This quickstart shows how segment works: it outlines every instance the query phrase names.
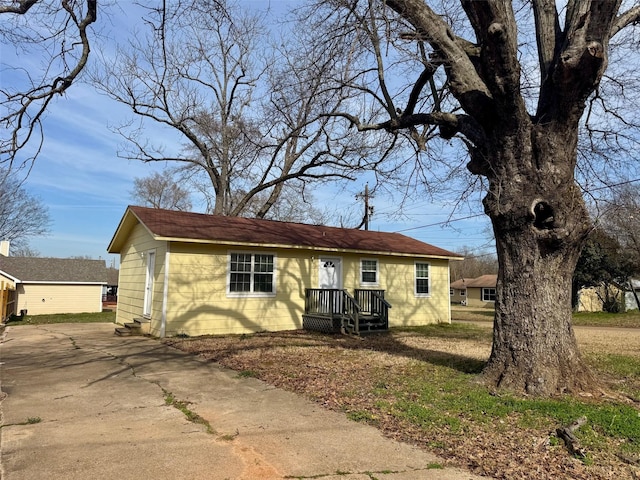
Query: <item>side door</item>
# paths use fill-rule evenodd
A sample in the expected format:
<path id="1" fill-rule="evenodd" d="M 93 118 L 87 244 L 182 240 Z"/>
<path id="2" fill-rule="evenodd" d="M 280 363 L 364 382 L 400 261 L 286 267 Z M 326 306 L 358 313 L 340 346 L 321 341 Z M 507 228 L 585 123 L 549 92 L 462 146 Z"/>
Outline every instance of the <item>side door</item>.
<path id="1" fill-rule="evenodd" d="M 153 284 L 154 285 L 155 256 L 155 252 L 151 251 L 146 253 L 146 275 L 144 295 L 143 312 L 143 316 L 147 318 L 151 316 L 152 310 Z"/>

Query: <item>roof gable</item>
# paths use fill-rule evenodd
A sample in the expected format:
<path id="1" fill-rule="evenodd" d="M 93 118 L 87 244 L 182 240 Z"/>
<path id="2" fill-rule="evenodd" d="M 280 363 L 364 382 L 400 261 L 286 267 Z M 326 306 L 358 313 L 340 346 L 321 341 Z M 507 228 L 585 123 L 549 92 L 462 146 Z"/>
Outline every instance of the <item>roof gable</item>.
<path id="1" fill-rule="evenodd" d="M 315 249 L 370 252 L 390 254 L 402 254 L 451 258 L 461 258 L 460 255 L 397 233 L 378 232 L 250 218 L 213 215 L 165 210 L 134 206 L 129 206 L 108 248 L 108 253 L 118 253 L 131 230 L 138 222 L 144 226 L 156 240 L 233 244 L 238 245 L 262 245 L 284 247 L 305 247 Z"/>
<path id="2" fill-rule="evenodd" d="M 38 282 L 47 283 L 107 283 L 107 272 L 105 260 L 75 259 L 31 257 L 8 257 L 0 256 L 0 271 L 6 274 L 20 283 Z"/>

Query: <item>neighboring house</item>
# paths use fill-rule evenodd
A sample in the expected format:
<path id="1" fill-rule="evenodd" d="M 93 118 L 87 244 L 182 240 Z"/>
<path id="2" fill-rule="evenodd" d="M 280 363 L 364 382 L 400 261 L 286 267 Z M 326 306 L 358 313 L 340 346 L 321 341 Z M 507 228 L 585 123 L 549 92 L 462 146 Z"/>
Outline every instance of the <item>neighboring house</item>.
<path id="1" fill-rule="evenodd" d="M 391 305 L 387 325 L 394 326 L 450 322 L 449 281 L 449 261 L 463 259 L 459 255 L 399 234 L 173 211 L 131 206 L 126 211 L 108 247 L 108 253 L 120 253 L 117 323 L 128 326 L 137 319 L 148 319 L 150 333 L 156 336 L 221 334 L 300 329 L 303 325 L 303 315 L 311 324 L 325 313 L 344 312 L 357 295 L 361 302 L 376 297 L 378 305 Z"/>
<path id="2" fill-rule="evenodd" d="M 450 288 L 450 296 L 451 302 L 472 307 L 493 307 L 495 302 L 497 275 L 493 274 L 489 274 L 474 278 L 463 278 L 451 283 Z"/>
<path id="3" fill-rule="evenodd" d="M 577 298 L 577 306 L 575 307 L 578 312 L 594 312 L 603 311 L 603 302 L 599 294 L 598 290 L 601 290 L 601 287 L 583 287 L 578 291 Z"/>
<path id="4" fill-rule="evenodd" d="M 620 303 L 623 310 L 629 310 L 638 309 L 638 300 L 640 300 L 640 280 L 631 279 L 631 285 L 623 286 L 615 284 L 610 284 L 607 286 L 601 285 L 593 287 L 584 287 L 578 291 L 578 297 L 577 312 L 600 312 L 605 310 L 605 300 L 614 301 Z"/>
<path id="5" fill-rule="evenodd" d="M 640 280 L 632 279 L 630 282 L 630 286 L 626 289 L 625 294 L 625 310 L 629 310 L 640 309 L 640 307 L 638 304 L 640 301 Z"/>
<path id="6" fill-rule="evenodd" d="M 14 288 L 16 293 L 14 314 L 27 313 L 31 315 L 69 313 L 102 312 L 102 287 L 107 284 L 107 272 L 104 260 L 73 259 L 30 257 L 8 257 L 0 254 L 0 279 Z"/>
<path id="7" fill-rule="evenodd" d="M 103 303 L 113 305 L 117 303 L 117 298 L 118 282 L 119 272 L 117 268 L 111 267 L 107 267 L 107 283 L 104 287 L 102 292 L 103 298 L 102 296 Z"/>

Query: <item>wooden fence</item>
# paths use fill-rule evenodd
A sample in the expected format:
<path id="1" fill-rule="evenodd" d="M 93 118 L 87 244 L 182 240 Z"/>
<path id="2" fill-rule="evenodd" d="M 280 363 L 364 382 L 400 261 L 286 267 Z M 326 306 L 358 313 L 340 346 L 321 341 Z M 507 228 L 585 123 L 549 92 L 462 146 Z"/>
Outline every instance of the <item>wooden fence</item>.
<path id="1" fill-rule="evenodd" d="M 10 284 L 4 281 L 0 281 L 0 321 L 5 322 L 13 315 L 17 313 L 16 310 L 16 292 L 14 287 Z"/>

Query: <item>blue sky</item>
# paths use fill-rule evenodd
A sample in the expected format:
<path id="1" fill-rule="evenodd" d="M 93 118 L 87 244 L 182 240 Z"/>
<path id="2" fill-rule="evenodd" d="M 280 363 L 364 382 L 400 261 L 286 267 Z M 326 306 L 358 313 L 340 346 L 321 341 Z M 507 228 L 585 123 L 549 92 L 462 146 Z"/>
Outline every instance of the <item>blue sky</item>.
<path id="1" fill-rule="evenodd" d="M 106 259 L 108 264 L 118 262 L 117 257 L 106 253 L 106 248 L 128 204 L 132 202 L 130 194 L 134 178 L 147 176 L 163 167 L 122 159 L 117 156 L 122 139 L 107 128 L 131 117 L 127 109 L 93 90 L 89 85 L 76 84 L 63 96 L 51 104 L 44 122 L 45 138 L 43 149 L 24 185 L 31 194 L 37 196 L 48 207 L 52 223 L 50 236 L 30 239 L 31 246 L 40 252 L 41 256 L 54 257 L 86 256 Z M 478 253 L 492 251 L 488 230 L 489 221 L 483 216 L 453 222 L 449 225 L 440 224 L 449 219 L 453 205 L 428 203 L 423 195 L 417 194 L 407 205 L 405 219 L 400 222 L 387 220 L 396 210 L 396 200 L 378 195 L 370 202 L 376 209 L 369 228 L 384 231 L 400 231 L 409 236 L 451 250 L 458 250 L 464 246 L 473 247 Z M 313 194 L 319 203 L 355 206 L 355 193 L 363 190 L 366 179 L 362 177 L 346 190 L 337 192 L 326 188 Z M 172 138 L 164 131 L 151 126 L 146 135 L 171 144 Z M 114 31 L 132 20 L 130 15 L 127 20 L 114 16 Z M 241 4 L 256 5 L 255 1 L 244 0 Z M 468 214 L 454 214 L 454 219 Z"/>

